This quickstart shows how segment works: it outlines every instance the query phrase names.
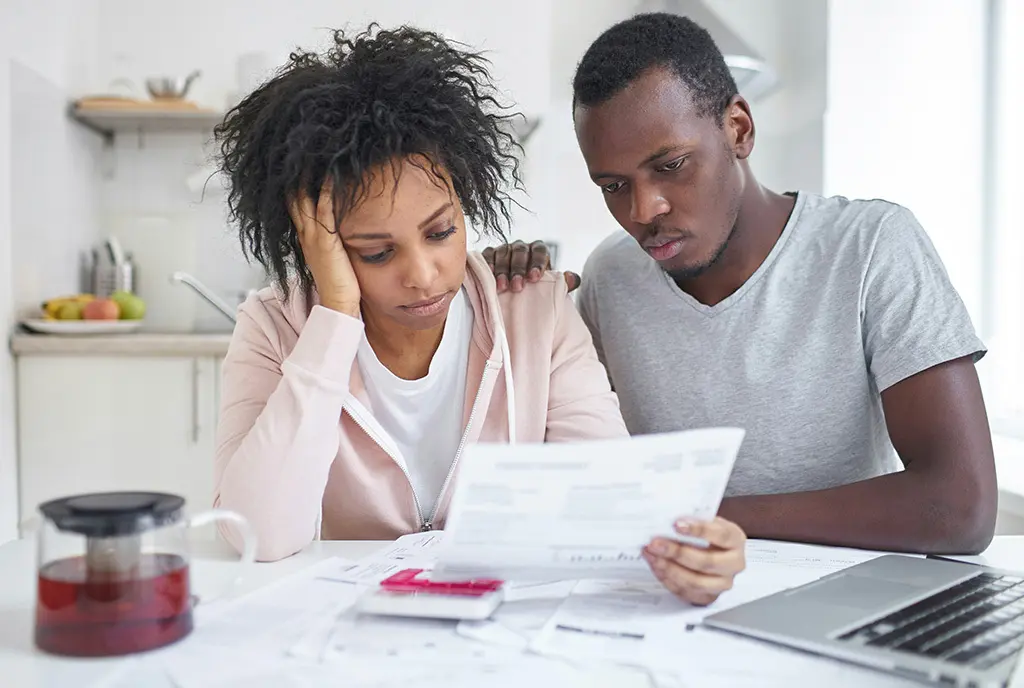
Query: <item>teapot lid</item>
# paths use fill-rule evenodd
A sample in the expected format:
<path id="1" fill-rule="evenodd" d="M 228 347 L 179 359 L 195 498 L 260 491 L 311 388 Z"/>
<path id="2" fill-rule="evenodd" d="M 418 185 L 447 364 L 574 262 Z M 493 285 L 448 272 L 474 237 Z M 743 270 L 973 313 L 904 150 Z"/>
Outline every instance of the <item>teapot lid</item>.
<path id="1" fill-rule="evenodd" d="M 74 532 L 89 537 L 109 537 L 135 534 L 179 521 L 185 500 L 181 497 L 173 494 L 149 492 L 108 492 L 77 495 L 44 502 L 38 509 L 60 530 Z"/>

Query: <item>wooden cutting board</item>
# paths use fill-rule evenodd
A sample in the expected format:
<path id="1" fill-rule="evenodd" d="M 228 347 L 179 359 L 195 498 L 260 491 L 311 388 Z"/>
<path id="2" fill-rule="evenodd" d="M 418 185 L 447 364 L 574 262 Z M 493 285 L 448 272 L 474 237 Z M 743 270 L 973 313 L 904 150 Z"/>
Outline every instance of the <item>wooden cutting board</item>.
<path id="1" fill-rule="evenodd" d="M 116 110 L 120 111 L 149 112 L 185 111 L 192 112 L 215 112 L 211 109 L 199 107 L 195 102 L 183 99 L 142 100 L 114 97 L 87 97 L 75 101 L 75 109 L 79 111 L 107 111 Z"/>

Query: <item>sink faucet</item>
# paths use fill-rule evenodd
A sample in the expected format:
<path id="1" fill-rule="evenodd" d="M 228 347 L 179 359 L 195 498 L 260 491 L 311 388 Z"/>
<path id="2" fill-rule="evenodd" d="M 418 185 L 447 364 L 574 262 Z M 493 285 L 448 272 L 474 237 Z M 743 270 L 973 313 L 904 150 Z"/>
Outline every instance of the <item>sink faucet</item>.
<path id="1" fill-rule="evenodd" d="M 229 306 L 226 302 L 211 291 L 197 279 L 188 273 L 178 271 L 171 274 L 171 281 L 183 284 L 189 287 L 194 291 L 202 298 L 219 311 L 233 323 L 237 321 L 235 309 Z"/>

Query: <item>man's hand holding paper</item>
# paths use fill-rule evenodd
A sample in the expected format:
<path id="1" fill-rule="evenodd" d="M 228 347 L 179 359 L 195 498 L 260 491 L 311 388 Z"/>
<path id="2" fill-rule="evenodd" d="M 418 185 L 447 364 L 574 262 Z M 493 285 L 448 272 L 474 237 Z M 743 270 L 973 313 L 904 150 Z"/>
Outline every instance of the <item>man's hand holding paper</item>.
<path id="1" fill-rule="evenodd" d="M 716 514 L 744 434 L 739 428 L 717 428 L 605 441 L 516 445 L 478 444 L 467 448 L 445 527 L 446 532 L 433 578 L 445 579 L 491 577 L 517 581 L 599 578 L 650 580 L 653 575 L 678 597 L 695 604 L 709 604 L 732 585 L 733 577 L 743 569 L 743 531 Z"/>
<path id="2" fill-rule="evenodd" d="M 665 587 L 680 598 L 695 605 L 708 605 L 715 601 L 721 593 L 731 589 L 735 576 L 745 568 L 745 551 L 746 537 L 743 531 L 735 524 L 719 517 L 707 522 L 677 521 L 675 528 L 681 535 L 701 538 L 709 544 L 704 548 L 666 538 L 656 538 L 643 550 L 643 556 L 654 574 Z"/>

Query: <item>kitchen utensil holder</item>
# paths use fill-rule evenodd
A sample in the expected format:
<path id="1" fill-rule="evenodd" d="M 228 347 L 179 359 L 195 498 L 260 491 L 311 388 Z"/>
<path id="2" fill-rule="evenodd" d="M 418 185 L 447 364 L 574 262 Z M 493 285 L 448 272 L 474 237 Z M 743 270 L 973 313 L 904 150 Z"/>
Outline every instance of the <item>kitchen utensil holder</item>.
<path id="1" fill-rule="evenodd" d="M 92 279 L 92 292 L 99 298 L 107 298 L 116 291 L 122 291 L 133 292 L 134 284 L 134 267 L 132 261 L 127 261 L 119 265 L 115 265 L 103 262 L 94 265 Z"/>

